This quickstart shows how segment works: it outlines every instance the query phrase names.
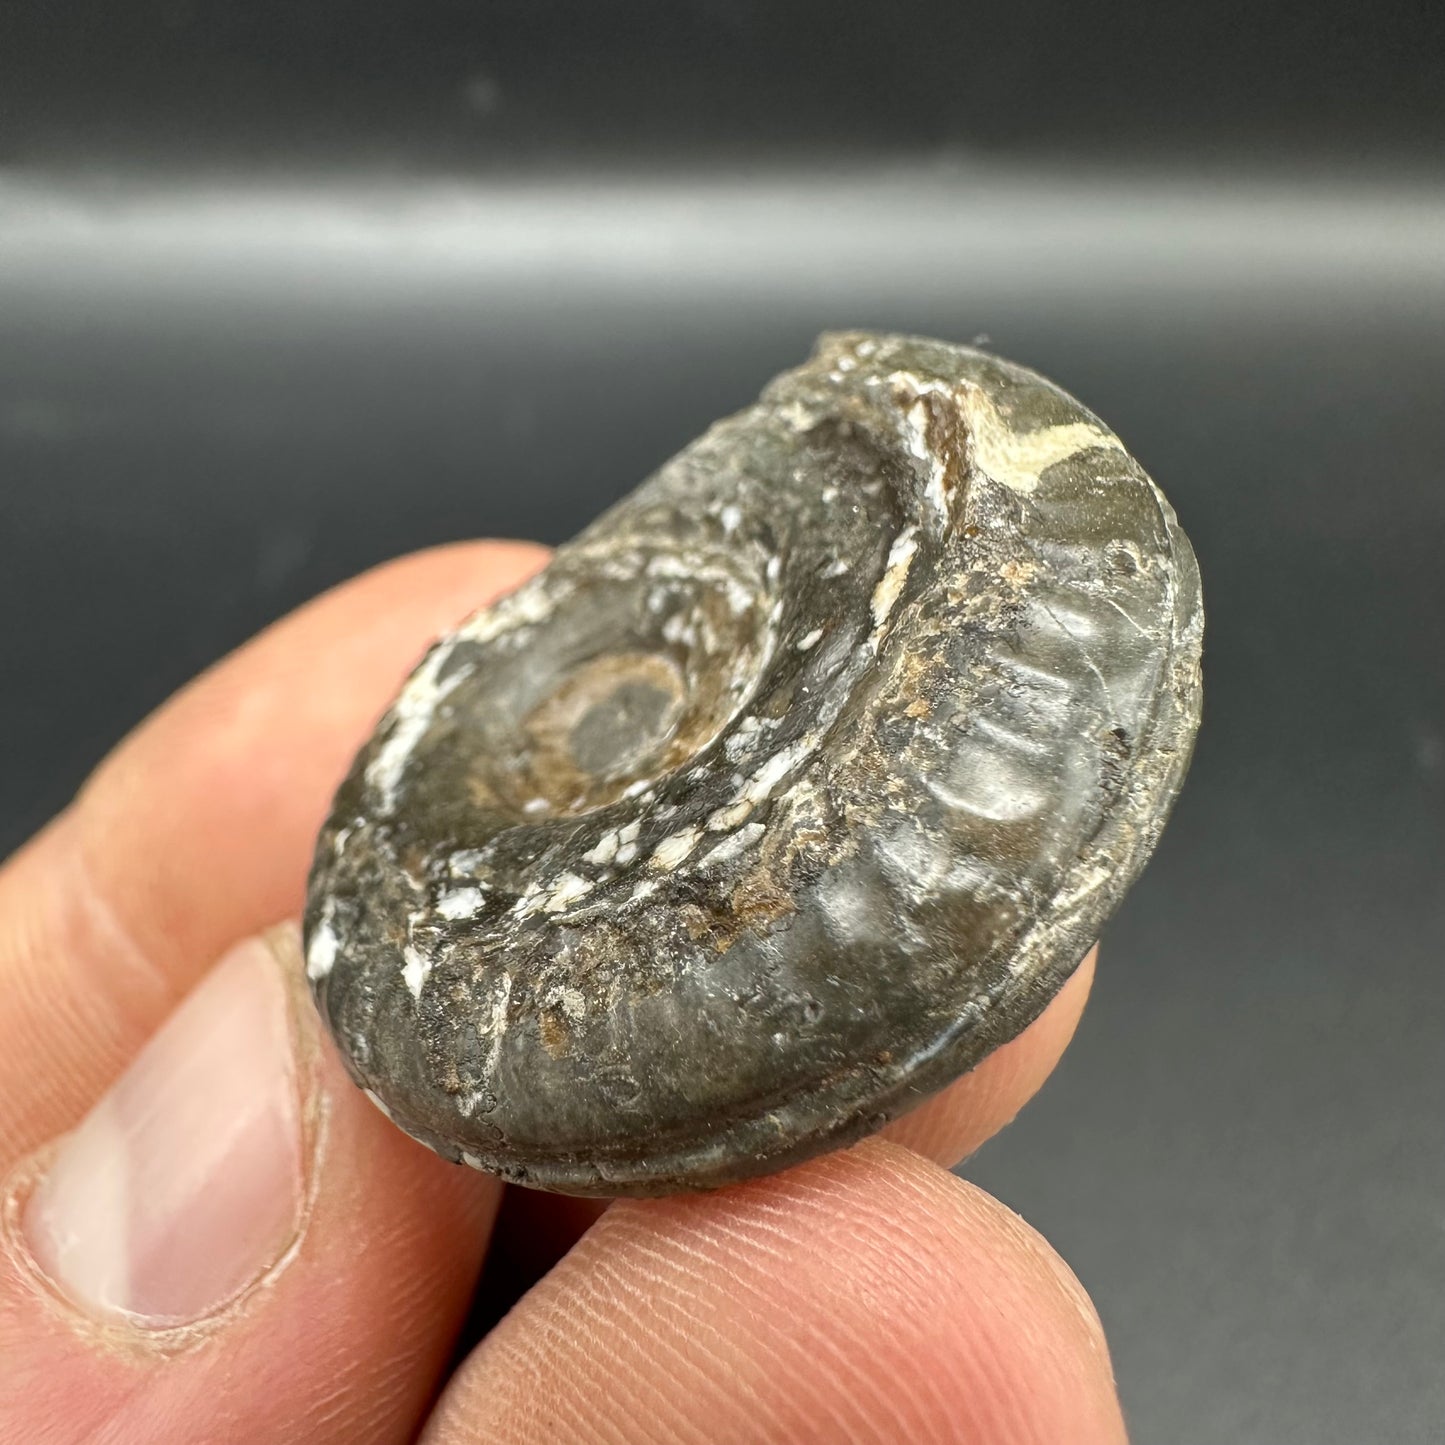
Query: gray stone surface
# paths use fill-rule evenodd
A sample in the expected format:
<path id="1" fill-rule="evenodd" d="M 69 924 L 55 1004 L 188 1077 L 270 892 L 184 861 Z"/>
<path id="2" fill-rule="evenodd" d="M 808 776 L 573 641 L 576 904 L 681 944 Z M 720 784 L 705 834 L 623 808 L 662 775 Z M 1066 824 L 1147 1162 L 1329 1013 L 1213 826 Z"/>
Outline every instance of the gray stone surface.
<path id="1" fill-rule="evenodd" d="M 1182 780 L 1199 715 L 1200 596 L 1193 556 L 1160 492 L 1098 419 L 1038 376 L 985 353 L 907 337 L 826 336 L 808 364 L 773 381 L 757 405 L 720 423 L 562 550 L 541 576 L 465 624 L 430 652 L 357 760 L 320 839 L 306 916 L 308 971 L 319 1004 L 356 1078 L 401 1126 L 443 1154 L 523 1183 L 583 1194 L 652 1193 L 714 1185 L 779 1167 L 864 1134 L 950 1081 L 1033 1020 L 1059 988 L 1147 859 Z"/>

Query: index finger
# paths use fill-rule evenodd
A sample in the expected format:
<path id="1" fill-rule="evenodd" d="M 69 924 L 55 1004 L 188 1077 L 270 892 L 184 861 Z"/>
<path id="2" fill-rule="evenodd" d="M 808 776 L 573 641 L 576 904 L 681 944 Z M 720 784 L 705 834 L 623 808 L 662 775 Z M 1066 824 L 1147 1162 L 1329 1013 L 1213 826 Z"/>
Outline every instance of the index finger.
<path id="1" fill-rule="evenodd" d="M 515 586 L 545 561 L 545 550 L 526 543 L 469 543 L 410 556 L 343 585 L 281 621 L 185 689 L 140 727 L 101 765 L 70 808 L 0 870 L 0 1068 L 0 1168 L 75 1123 L 206 969 L 233 943 L 299 911 L 312 843 L 329 799 L 359 743 L 427 642 L 463 615 Z"/>

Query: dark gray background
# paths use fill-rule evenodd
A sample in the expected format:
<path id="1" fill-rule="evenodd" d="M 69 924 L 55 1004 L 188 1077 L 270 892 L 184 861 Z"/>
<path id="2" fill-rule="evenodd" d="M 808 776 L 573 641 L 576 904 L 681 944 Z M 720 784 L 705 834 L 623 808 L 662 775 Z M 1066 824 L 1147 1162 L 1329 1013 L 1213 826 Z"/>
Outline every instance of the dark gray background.
<path id="1" fill-rule="evenodd" d="M 1107 418 L 1167 488 L 1200 553 L 1208 601 L 1207 714 L 1195 771 L 1156 861 L 1108 934 L 1095 1000 L 1066 1063 L 1023 1119 L 966 1168 L 1055 1240 L 1100 1304 L 1137 1441 L 1351 1445 L 1445 1440 L 1445 487 L 1444 29 L 1440 6 L 1085 6 L 1027 0 L 1003 12 L 947 3 L 538 5 L 10 4 L 0 18 L 0 853 L 44 820 L 120 733 L 196 669 L 323 586 L 409 547 L 482 533 L 561 539 L 831 327 L 865 325 L 975 338 L 1050 374 Z"/>

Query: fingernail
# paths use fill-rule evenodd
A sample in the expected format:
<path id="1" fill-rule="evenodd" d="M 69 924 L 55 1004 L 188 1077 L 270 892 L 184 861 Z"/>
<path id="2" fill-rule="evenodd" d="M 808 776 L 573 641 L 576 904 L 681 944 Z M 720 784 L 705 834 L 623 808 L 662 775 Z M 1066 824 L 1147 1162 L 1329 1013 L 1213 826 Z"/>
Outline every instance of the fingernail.
<path id="1" fill-rule="evenodd" d="M 295 1236 L 303 1195 L 301 1113 L 287 996 L 278 962 L 265 942 L 252 939 L 230 952 L 173 1014 L 103 1100 L 61 1144 L 54 1161 L 24 1207 L 23 1226 L 36 1262 L 62 1292 L 90 1314 L 125 1316 L 137 1323 L 160 1327 L 195 1321 L 216 1312 L 279 1260 Z"/>

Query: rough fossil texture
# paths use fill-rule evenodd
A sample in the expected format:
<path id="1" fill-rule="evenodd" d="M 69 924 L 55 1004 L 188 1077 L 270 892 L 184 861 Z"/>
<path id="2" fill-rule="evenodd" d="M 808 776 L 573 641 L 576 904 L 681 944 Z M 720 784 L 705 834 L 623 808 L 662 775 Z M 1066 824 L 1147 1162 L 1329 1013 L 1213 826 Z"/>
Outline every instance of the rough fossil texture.
<path id="1" fill-rule="evenodd" d="M 319 840 L 306 917 L 307 968 L 316 999 L 356 1079 L 400 1126 L 445 1156 L 529 1185 L 583 1194 L 644 1194 L 715 1185 L 780 1167 L 863 1135 L 950 1081 L 1030 1023 L 1066 979 L 1149 856 L 1186 770 L 1200 707 L 1201 604 L 1194 556 L 1165 499 L 1107 427 L 1040 376 L 981 352 L 914 338 L 847 334 L 824 337 L 808 364 L 771 382 L 757 405 L 719 423 L 557 554 L 543 573 L 433 647 L 358 758 Z"/>

